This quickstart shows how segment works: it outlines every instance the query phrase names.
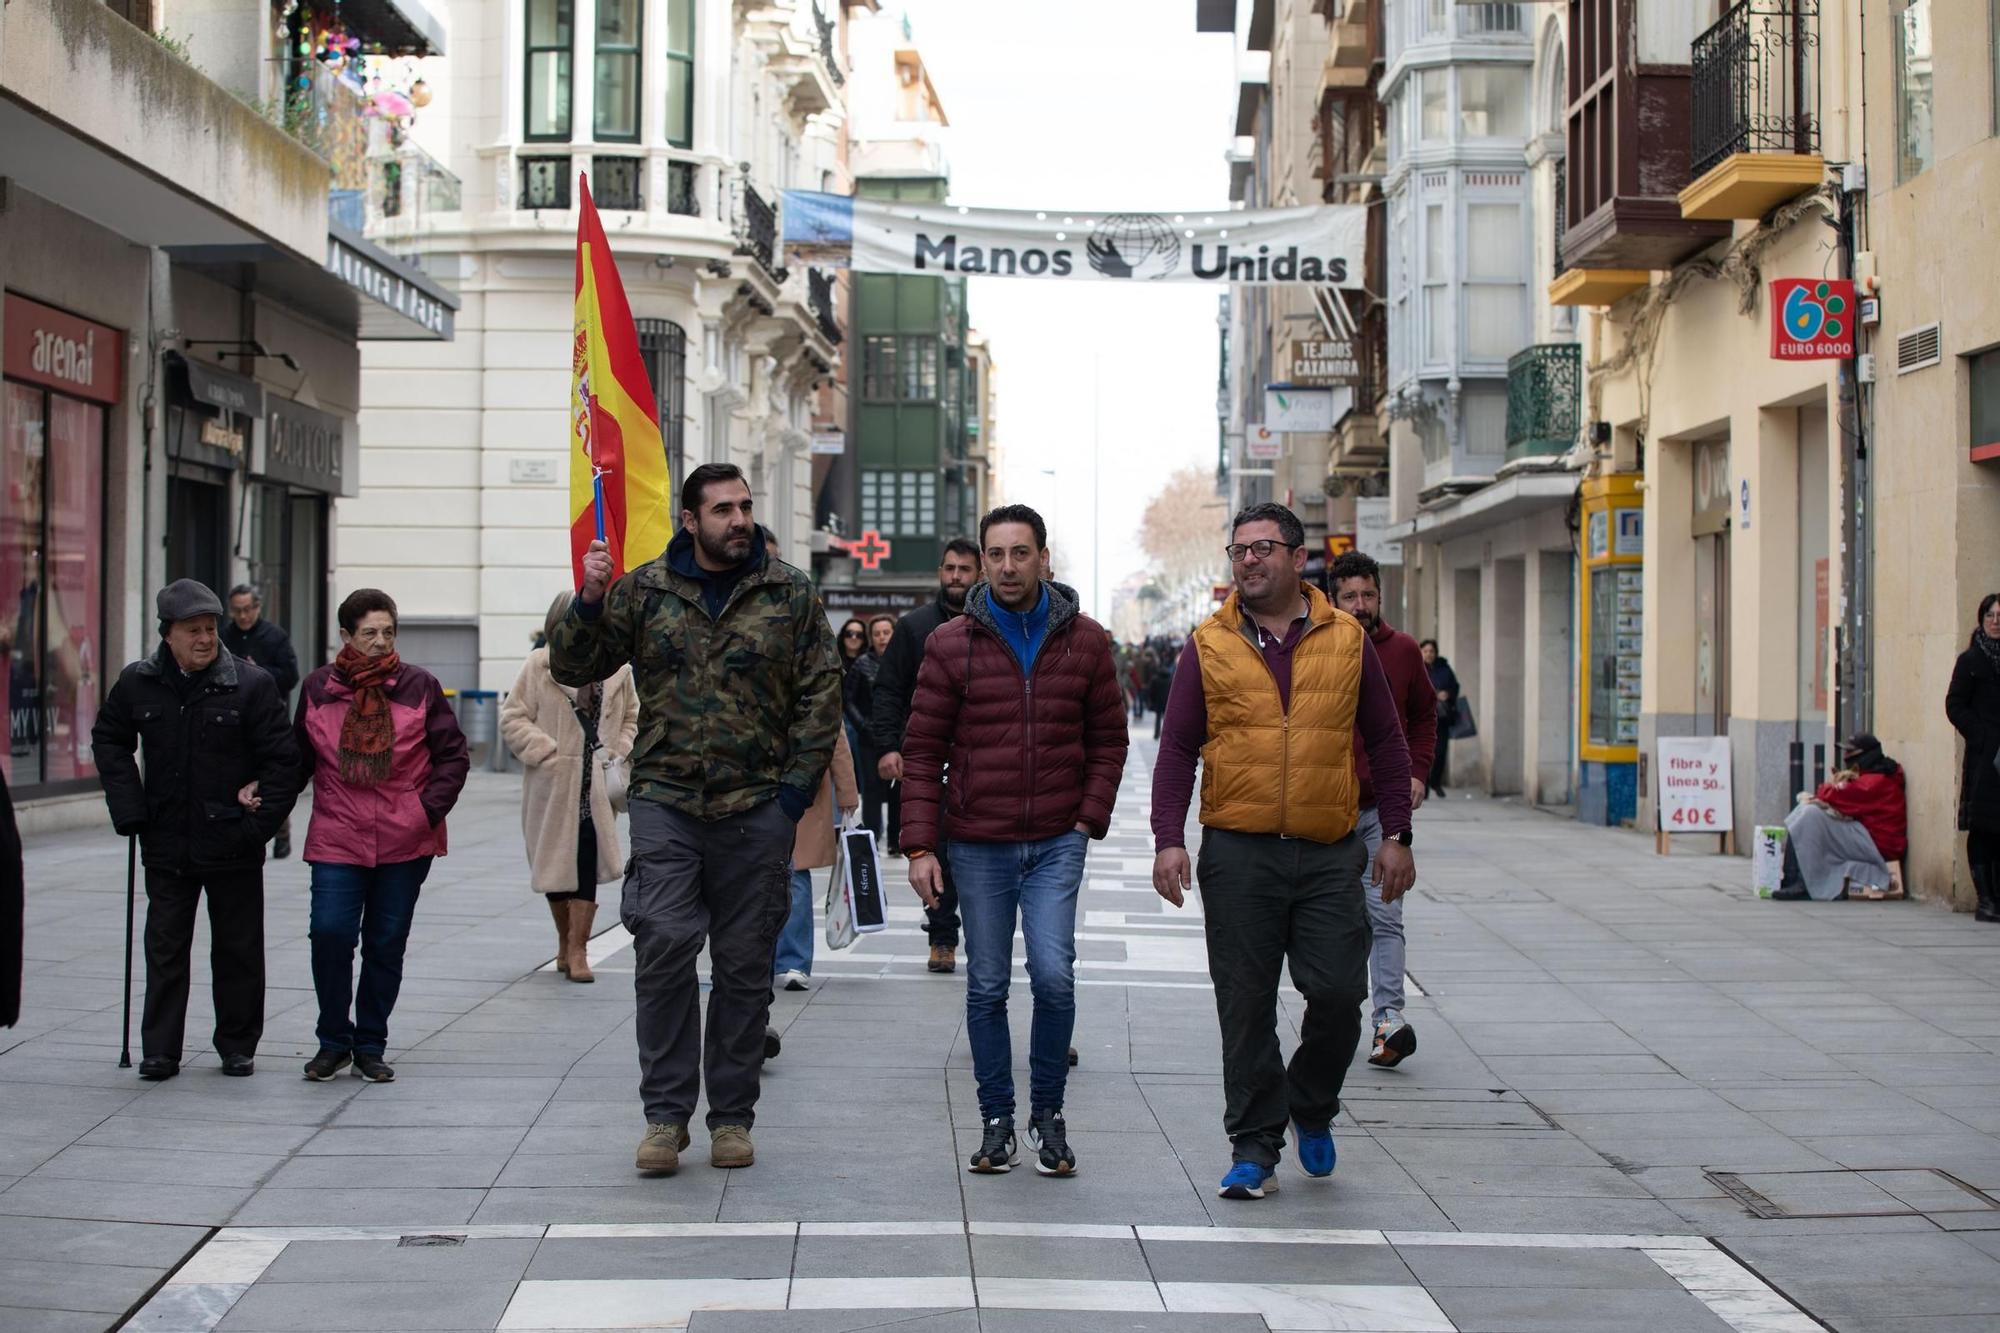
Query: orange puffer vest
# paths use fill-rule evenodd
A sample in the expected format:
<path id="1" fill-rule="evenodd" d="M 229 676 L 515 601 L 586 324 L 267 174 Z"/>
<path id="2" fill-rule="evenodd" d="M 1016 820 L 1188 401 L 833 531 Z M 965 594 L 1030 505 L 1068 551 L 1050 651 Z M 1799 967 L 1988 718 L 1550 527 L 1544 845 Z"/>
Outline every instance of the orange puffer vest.
<path id="1" fill-rule="evenodd" d="M 1275 834 L 1334 844 L 1352 832 L 1358 819 L 1358 786 L 1352 753 L 1366 634 L 1355 619 L 1336 608 L 1317 588 L 1306 587 L 1310 623 L 1293 649 L 1289 712 L 1281 701 L 1276 681 L 1254 641 L 1255 628 L 1241 612 L 1235 592 L 1195 633 L 1209 738 L 1202 748 L 1201 824 L 1244 833 Z"/>

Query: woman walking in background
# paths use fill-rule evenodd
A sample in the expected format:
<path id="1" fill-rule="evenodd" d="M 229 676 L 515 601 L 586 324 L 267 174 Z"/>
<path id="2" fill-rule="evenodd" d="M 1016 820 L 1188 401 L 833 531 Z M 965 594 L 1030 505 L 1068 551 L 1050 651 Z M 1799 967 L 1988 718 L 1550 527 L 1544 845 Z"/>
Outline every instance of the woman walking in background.
<path id="1" fill-rule="evenodd" d="M 2000 772 L 1995 769 L 1996 754 L 2000 754 L 2000 593 L 1986 595 L 1979 604 L 1977 622 L 1967 649 L 1957 659 L 1946 697 L 1947 718 L 1965 740 L 1960 787 L 1958 829 L 1967 833 L 1967 856 L 1977 897 L 1977 921 L 2000 921 Z"/>
<path id="2" fill-rule="evenodd" d="M 837 639 L 837 648 L 843 675 L 843 728 L 850 750 L 850 757 L 858 766 L 869 747 L 867 743 L 869 720 L 867 708 L 872 699 L 871 682 L 857 670 L 860 662 L 870 656 L 866 623 L 859 618 L 851 617 L 841 626 Z"/>
<path id="3" fill-rule="evenodd" d="M 863 824 L 884 839 L 885 853 L 891 856 L 900 856 L 900 793 L 897 784 L 882 779 L 877 772 L 876 763 L 878 756 L 871 751 L 865 755 L 860 771 L 863 802 Z M 855 663 L 854 672 L 861 677 L 861 698 L 863 718 L 872 716 L 874 686 L 883 656 L 892 640 L 897 621 L 895 616 L 882 612 L 871 618 L 867 625 L 868 649 L 866 655 Z M 864 722 L 861 734 L 866 738 L 867 730 Z"/>
<path id="4" fill-rule="evenodd" d="M 1449 771 L 1449 748 L 1452 728 L 1457 724 L 1459 711 L 1460 683 L 1448 662 L 1440 653 L 1435 639 L 1423 639 L 1419 646 L 1437 701 L 1437 721 L 1436 744 L 1432 764 L 1426 777 L 1427 793 L 1441 797 L 1446 795 L 1445 784 Z"/>
<path id="5" fill-rule="evenodd" d="M 304 1068 L 307 1080 L 329 1081 L 351 1062 L 358 1076 L 375 1083 L 394 1080 L 394 1069 L 385 1062 L 389 1017 L 398 996 L 414 908 L 433 859 L 447 853 L 446 818 L 462 792 L 469 766 L 466 741 L 437 679 L 424 669 L 401 661 L 395 649 L 398 627 L 396 602 L 378 589 L 351 592 L 337 611 L 342 647 L 334 662 L 311 673 L 302 686 L 295 727 L 305 773 L 312 779 L 314 797 L 304 856 L 311 868 L 311 966 L 319 1007 L 318 1052 Z M 362 955 L 358 989 L 352 964 L 357 941 Z"/>
<path id="6" fill-rule="evenodd" d="M 522 818 L 533 890 L 546 896 L 557 933 L 557 969 L 575 983 L 594 982 L 586 953 L 596 910 L 597 885 L 622 878 L 625 858 L 617 834 L 607 760 L 628 760 L 637 733 L 638 701 L 629 664 L 605 681 L 573 690 L 555 682 L 549 671 L 547 647 L 530 652 L 499 715 L 504 742 L 523 763 Z M 566 614 L 574 594 L 564 590 L 552 603 L 545 620 L 545 635 Z"/>

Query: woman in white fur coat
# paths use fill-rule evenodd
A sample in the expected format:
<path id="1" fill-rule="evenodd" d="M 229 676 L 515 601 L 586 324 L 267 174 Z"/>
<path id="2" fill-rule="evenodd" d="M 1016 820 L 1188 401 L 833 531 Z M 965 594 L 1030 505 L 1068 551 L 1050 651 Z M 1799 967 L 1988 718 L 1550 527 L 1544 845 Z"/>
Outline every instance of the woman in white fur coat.
<path id="1" fill-rule="evenodd" d="M 604 774 L 608 756 L 628 761 L 637 733 L 639 706 L 629 665 L 602 683 L 575 691 L 552 680 L 546 647 L 531 651 L 499 714 L 504 743 L 525 764 L 521 814 L 533 889 L 547 898 L 558 936 L 557 967 L 574 982 L 594 982 L 586 952 L 596 908 L 597 885 L 622 879 L 625 861 Z M 551 627 L 567 611 L 573 593 L 565 591 L 552 603 L 545 623 Z"/>

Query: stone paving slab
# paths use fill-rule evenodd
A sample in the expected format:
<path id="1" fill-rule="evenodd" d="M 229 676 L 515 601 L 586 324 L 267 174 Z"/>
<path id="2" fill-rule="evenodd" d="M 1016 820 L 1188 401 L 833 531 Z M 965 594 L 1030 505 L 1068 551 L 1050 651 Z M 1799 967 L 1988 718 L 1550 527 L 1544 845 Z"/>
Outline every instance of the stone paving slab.
<path id="1" fill-rule="evenodd" d="M 597 986 L 572 986 L 548 968 L 554 935 L 519 863 L 518 778 L 476 773 L 417 917 L 391 1042 L 398 1083 L 304 1085 L 295 1070 L 314 1046 L 301 865 L 273 864 L 266 901 L 271 984 L 257 1078 L 228 1081 L 191 1045 L 181 1078 L 151 1086 L 116 1068 L 123 848 L 105 833 L 54 834 L 30 846 L 27 1013 L 0 1037 L 0 1267 L 0 1329 L 355 1327 L 350 1287 L 361 1273 L 385 1288 L 377 1329 L 616 1326 L 800 1328 L 1218 1329 L 1298 1327 L 1904 1329 L 1935 1333 L 2000 1324 L 2000 1219 L 1908 1174 L 1932 1166 L 1982 1190 L 2000 1186 L 2000 934 L 1921 903 L 1782 905 L 1752 898 L 1745 861 L 1652 853 L 1650 840 L 1475 798 L 1430 803 L 1418 816 L 1419 884 L 1407 912 L 1418 1055 L 1395 1071 L 1352 1067 L 1334 1180 L 1310 1182 L 1285 1165 L 1280 1192 L 1251 1205 L 1213 1196 L 1227 1162 L 1218 1049 L 1196 898 L 1178 913 L 1150 892 L 1145 796 L 1152 744 L 1136 745 L 1110 847 L 1094 848 L 1083 904 L 1076 1070 L 1068 1110 L 1084 1172 L 1069 1181 L 962 1173 L 978 1120 L 957 977 L 928 975 L 916 908 L 896 903 L 890 932 L 820 960 L 812 990 L 773 998 L 786 1052 L 767 1071 L 752 1171 L 713 1172 L 700 1134 L 676 1177 L 638 1178 L 629 941 L 606 921 Z M 1716 1185 L 1714 1173 L 1856 1172 L 1817 1197 L 1893 1199 L 1895 1215 L 1760 1218 Z M 1026 987 L 1016 942 L 1016 1082 L 1025 1090 Z M 1303 1006 L 1284 989 L 1278 1031 L 1289 1050 Z M 401 1246 L 404 1233 L 464 1235 L 463 1245 Z M 187 1027 L 194 1041 L 212 1023 L 197 985 Z"/>

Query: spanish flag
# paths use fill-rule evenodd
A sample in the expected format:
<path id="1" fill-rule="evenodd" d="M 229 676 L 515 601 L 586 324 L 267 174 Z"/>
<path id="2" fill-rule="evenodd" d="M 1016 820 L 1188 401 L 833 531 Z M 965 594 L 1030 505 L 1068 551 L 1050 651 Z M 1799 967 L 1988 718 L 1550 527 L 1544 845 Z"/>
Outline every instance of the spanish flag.
<path id="1" fill-rule="evenodd" d="M 653 560 L 664 551 L 674 532 L 671 480 L 652 389 L 617 268 L 584 177 L 580 176 L 581 206 L 577 244 L 570 427 L 571 549 L 577 587 L 583 585 L 582 560 L 592 539 L 607 541 L 618 576 Z"/>

